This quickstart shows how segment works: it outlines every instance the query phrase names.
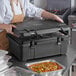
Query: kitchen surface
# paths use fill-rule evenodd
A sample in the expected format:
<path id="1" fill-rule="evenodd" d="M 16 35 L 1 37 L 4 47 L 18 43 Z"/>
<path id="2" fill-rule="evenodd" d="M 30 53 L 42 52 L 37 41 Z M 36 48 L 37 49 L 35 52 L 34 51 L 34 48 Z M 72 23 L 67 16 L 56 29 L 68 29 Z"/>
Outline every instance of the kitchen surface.
<path id="1" fill-rule="evenodd" d="M 72 68 L 70 71 L 70 66 L 71 68 L 72 64 L 74 61 L 76 57 L 76 52 L 75 47 L 76 49 L 75 45 L 75 41 L 76 41 L 74 36 L 74 39 L 73 44 L 68 46 L 68 48 L 67 55 L 58 56 L 54 57 L 45 58 L 43 59 L 33 60 L 33 62 L 38 61 L 52 59 L 54 59 L 64 66 L 65 68 L 62 73 L 63 76 L 67 76 L 67 72 L 68 74 L 68 76 L 72 76 L 69 74 L 72 72 Z M 12 61 L 14 65 L 21 67 L 25 69 L 26 68 L 25 64 L 27 63 L 25 62 L 20 62 L 13 58 L 11 61 Z M 30 62 L 29 60 L 28 62 Z M 75 35 L 75 32 L 74 33 Z M 31 60 L 31 62 L 32 62 L 32 61 Z"/>

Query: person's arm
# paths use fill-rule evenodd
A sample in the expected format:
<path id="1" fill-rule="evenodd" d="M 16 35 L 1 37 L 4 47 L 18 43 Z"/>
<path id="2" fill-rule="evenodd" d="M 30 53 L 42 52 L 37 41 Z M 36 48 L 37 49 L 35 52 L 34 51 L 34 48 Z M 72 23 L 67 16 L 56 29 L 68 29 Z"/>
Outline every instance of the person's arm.
<path id="1" fill-rule="evenodd" d="M 0 24 L 0 29 L 4 29 L 8 32 L 7 33 L 15 34 L 12 32 L 12 28 L 16 28 L 16 26 L 11 24 Z"/>
<path id="2" fill-rule="evenodd" d="M 64 22 L 60 17 L 54 14 L 44 10 L 41 15 L 42 17 L 46 19 L 50 19 L 55 20 L 62 23 Z"/>
<path id="3" fill-rule="evenodd" d="M 16 28 L 16 26 L 11 24 L 5 24 L 4 21 L 5 16 L 6 12 L 6 10 L 4 0 L 1 0 L 0 3 L 0 29 L 4 29 L 9 33 L 13 34 L 12 29 L 12 28 Z"/>
<path id="4" fill-rule="evenodd" d="M 62 23 L 64 22 L 61 18 L 54 14 L 44 10 L 45 9 L 39 8 L 29 2 L 27 4 L 27 15 L 30 17 L 35 17 L 42 18 L 55 20 L 59 22 L 63 22 Z"/>
<path id="5" fill-rule="evenodd" d="M 25 6 L 26 9 L 25 13 L 26 11 L 26 16 L 30 17 L 34 17 L 41 18 L 41 14 L 43 10 L 43 9 L 37 7 L 29 2 L 30 1 L 24 0 L 28 2 L 27 3 L 26 5 L 28 6 Z M 25 1 L 25 3 L 26 3 L 26 2 Z"/>
<path id="6" fill-rule="evenodd" d="M 16 28 L 16 26 L 11 24 L 4 24 L 3 21 L 3 17 L 2 16 L 4 15 L 0 14 L 0 29 L 4 29 L 8 32 L 6 33 L 10 33 L 13 34 L 12 29 L 12 28 Z"/>

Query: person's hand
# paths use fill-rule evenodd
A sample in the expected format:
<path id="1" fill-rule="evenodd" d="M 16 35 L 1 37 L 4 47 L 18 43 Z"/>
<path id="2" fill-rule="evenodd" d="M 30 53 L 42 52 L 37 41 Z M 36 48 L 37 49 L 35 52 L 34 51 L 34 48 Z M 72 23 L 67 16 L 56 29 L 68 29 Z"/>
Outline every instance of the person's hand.
<path id="1" fill-rule="evenodd" d="M 8 24 L 10 25 L 5 25 L 3 26 L 6 31 L 8 32 L 6 33 L 14 34 L 12 30 L 14 28 L 16 28 L 16 26 L 12 24 Z"/>
<path id="2" fill-rule="evenodd" d="M 47 19 L 55 20 L 59 22 L 64 23 L 63 19 L 62 19 L 58 16 L 54 14 L 44 10 L 43 11 L 41 15 L 42 18 Z"/>
<path id="3" fill-rule="evenodd" d="M 62 20 L 59 16 L 55 15 L 55 19 L 59 22 L 64 23 L 63 18 Z"/>

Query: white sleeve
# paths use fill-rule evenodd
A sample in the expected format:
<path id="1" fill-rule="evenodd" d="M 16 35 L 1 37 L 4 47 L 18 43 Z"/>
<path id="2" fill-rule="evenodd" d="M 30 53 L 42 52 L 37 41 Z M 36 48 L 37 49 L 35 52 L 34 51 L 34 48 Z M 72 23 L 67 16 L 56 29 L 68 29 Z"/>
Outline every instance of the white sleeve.
<path id="1" fill-rule="evenodd" d="M 0 24 L 2 24 L 3 23 L 3 19 L 0 15 Z"/>
<path id="2" fill-rule="evenodd" d="M 4 19 L 5 13 L 5 9 L 4 0 L 0 0 L 0 23 L 1 23 L 5 22 L 3 21 Z"/>
<path id="3" fill-rule="evenodd" d="M 41 18 L 41 16 L 43 9 L 37 7 L 29 2 L 28 1 L 27 9 L 26 7 L 26 12 L 27 16 L 32 17 L 36 17 Z"/>

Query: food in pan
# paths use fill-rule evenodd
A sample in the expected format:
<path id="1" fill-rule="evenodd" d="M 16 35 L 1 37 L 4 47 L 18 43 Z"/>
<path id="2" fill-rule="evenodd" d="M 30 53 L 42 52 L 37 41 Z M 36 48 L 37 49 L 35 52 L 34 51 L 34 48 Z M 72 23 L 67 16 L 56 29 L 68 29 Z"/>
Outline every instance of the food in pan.
<path id="1" fill-rule="evenodd" d="M 63 69 L 62 66 L 61 67 L 58 63 L 54 62 L 43 62 L 41 63 L 33 64 L 29 66 L 28 67 L 33 71 L 38 73 L 47 72 L 54 71 L 58 70 Z"/>

